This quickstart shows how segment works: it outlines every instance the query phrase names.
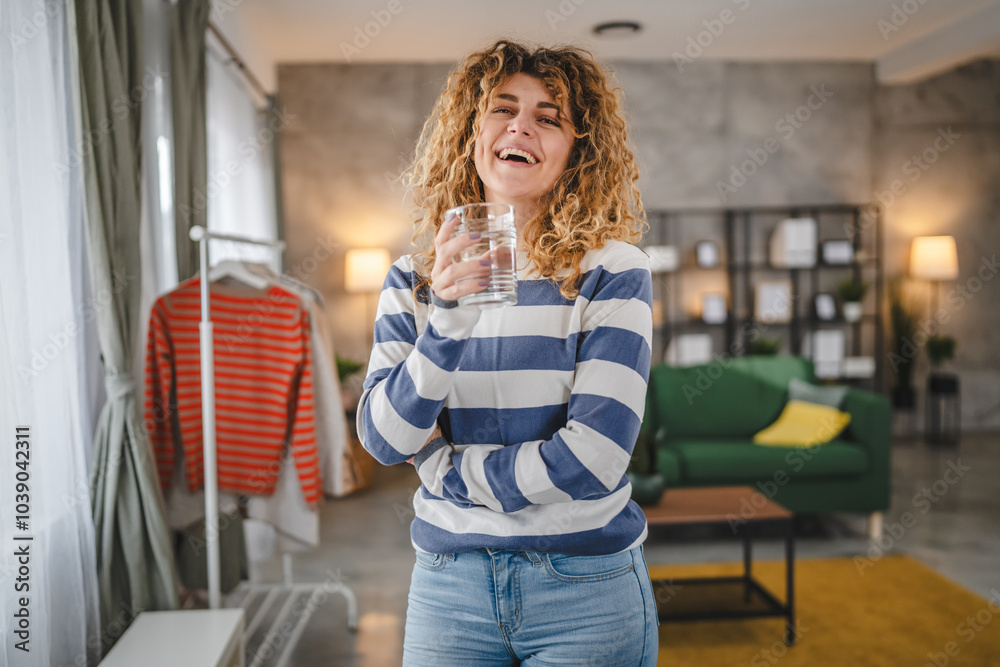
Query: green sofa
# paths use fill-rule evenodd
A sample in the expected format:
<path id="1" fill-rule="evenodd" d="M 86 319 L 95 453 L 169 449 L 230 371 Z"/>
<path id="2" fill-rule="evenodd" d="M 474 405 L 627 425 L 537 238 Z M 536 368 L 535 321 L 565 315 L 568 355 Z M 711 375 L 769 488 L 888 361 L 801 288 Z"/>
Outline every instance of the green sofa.
<path id="1" fill-rule="evenodd" d="M 851 415 L 850 425 L 834 441 L 814 447 L 794 448 L 760 446 L 753 444 L 753 435 L 775 421 L 787 401 L 789 380 L 794 377 L 812 383 L 816 381 L 811 361 L 797 356 L 750 356 L 720 359 L 705 365 L 686 367 L 658 365 L 651 368 L 644 419 L 630 469 L 638 490 L 658 472 L 669 494 L 669 488 L 727 485 L 750 485 L 797 514 L 840 512 L 862 512 L 869 515 L 869 534 L 881 535 L 882 512 L 888 508 L 890 496 L 891 412 L 885 397 L 855 388 L 849 389 L 840 408 Z"/>

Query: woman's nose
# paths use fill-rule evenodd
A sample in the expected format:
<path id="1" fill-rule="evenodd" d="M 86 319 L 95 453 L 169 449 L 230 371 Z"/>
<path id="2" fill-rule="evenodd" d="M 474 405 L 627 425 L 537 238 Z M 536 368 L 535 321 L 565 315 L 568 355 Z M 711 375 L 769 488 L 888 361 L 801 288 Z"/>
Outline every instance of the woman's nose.
<path id="1" fill-rule="evenodd" d="M 528 119 L 521 115 L 519 115 L 509 121 L 507 131 L 514 134 L 518 134 L 522 133 L 530 136 L 531 132 L 531 128 Z"/>

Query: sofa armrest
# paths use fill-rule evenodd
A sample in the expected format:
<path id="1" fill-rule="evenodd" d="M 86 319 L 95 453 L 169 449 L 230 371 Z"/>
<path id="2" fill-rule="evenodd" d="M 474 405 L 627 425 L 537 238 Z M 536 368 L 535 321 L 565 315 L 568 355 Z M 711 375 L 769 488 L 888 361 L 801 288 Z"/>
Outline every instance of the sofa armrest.
<path id="1" fill-rule="evenodd" d="M 890 403 L 886 397 L 868 391 L 852 388 L 846 394 L 841 409 L 850 414 L 851 420 L 847 430 L 848 439 L 867 449 L 871 464 L 870 475 L 885 480 L 885 502 L 887 507 L 890 490 L 891 476 L 891 437 L 892 417 Z"/>
<path id="2" fill-rule="evenodd" d="M 852 388 L 845 394 L 841 409 L 851 415 L 851 420 L 847 430 L 851 440 L 864 445 L 870 449 L 875 448 L 889 450 L 891 435 L 891 411 L 889 402 L 886 397 L 868 391 Z"/>
<path id="3" fill-rule="evenodd" d="M 654 474 L 656 470 L 656 454 L 657 450 L 656 433 L 658 429 L 658 423 L 652 373 L 651 372 L 647 388 L 643 417 L 636 443 L 633 450 L 629 466 L 629 470 L 637 474 L 644 475 Z"/>
<path id="4" fill-rule="evenodd" d="M 643 475 L 657 472 L 656 458 L 660 442 L 659 433 L 655 433 L 655 420 L 647 411 L 647 418 L 643 420 L 632 454 L 629 466 L 630 471 Z"/>
<path id="5" fill-rule="evenodd" d="M 652 386 L 648 386 L 644 416 L 628 468 L 627 475 L 632 486 L 631 498 L 641 506 L 657 505 L 666 488 L 663 477 L 657 472 L 657 457 L 658 445 L 656 413 L 653 409 Z"/>

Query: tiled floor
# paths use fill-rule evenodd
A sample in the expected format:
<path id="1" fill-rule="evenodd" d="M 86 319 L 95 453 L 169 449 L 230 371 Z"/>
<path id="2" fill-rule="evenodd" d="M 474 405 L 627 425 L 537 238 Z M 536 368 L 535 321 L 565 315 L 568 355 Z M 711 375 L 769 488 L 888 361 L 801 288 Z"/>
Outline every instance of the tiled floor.
<path id="1" fill-rule="evenodd" d="M 959 450 L 931 449 L 919 442 L 896 442 L 893 459 L 893 506 L 886 516 L 886 534 L 881 543 L 871 543 L 866 537 L 864 516 L 832 515 L 806 526 L 795 544 L 798 558 L 906 553 L 915 557 L 947 577 L 984 597 L 1000 587 L 1000 435 L 966 435 Z M 344 598 L 331 594 L 317 606 L 296 646 L 287 655 L 287 665 L 298 667 L 389 667 L 400 664 L 406 597 L 413 560 L 408 528 L 412 514 L 410 498 L 419 483 L 411 467 L 379 468 L 373 487 L 352 497 L 327 502 L 322 512 L 322 548 L 294 559 L 295 582 L 345 582 L 358 596 L 359 631 L 349 632 Z M 691 535 L 681 541 L 653 532 L 645 544 L 648 562 L 695 562 L 738 561 L 740 544 L 723 534 Z M 275 635 L 261 652 L 262 631 L 249 641 L 247 664 L 262 667 L 278 664 L 289 633 Z M 755 540 L 755 558 L 778 559 L 782 556 L 780 539 Z M 281 559 L 275 559 L 258 568 L 263 581 L 281 581 Z M 906 511 L 914 517 L 907 529 L 899 521 Z M 304 602 L 289 605 L 296 610 L 306 606 Z"/>

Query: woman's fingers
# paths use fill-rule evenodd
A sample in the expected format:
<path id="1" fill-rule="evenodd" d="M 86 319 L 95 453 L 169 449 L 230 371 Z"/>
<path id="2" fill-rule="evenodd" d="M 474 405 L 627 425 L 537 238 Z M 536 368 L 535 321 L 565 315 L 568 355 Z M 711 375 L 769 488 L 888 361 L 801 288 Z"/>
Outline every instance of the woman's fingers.
<path id="1" fill-rule="evenodd" d="M 435 427 L 427 439 L 424 446 L 426 446 L 434 440 L 443 436 L 440 426 L 436 424 Z M 410 457 L 410 458 L 406 460 L 407 463 L 414 464 L 414 457 Z"/>
<path id="2" fill-rule="evenodd" d="M 484 290 L 489 284 L 487 277 L 489 270 L 489 265 L 482 265 L 476 260 L 470 260 L 453 264 L 431 280 L 432 291 L 440 298 L 447 301 L 453 301 L 463 296 Z"/>
<path id="3" fill-rule="evenodd" d="M 437 277 L 449 267 L 456 259 L 468 240 L 466 235 L 451 238 L 459 222 L 459 218 L 452 213 L 441 226 L 435 238 L 435 261 L 432 271 L 432 279 Z"/>
<path id="4" fill-rule="evenodd" d="M 481 291 L 485 288 L 488 283 L 487 277 L 490 271 L 491 263 L 489 259 L 474 258 L 466 261 L 452 262 L 435 276 L 432 272 L 431 286 L 438 297 L 447 300 L 455 300 L 460 296 Z"/>
<path id="5" fill-rule="evenodd" d="M 444 220 L 444 221 L 438 229 L 438 233 L 434 237 L 434 245 L 438 247 L 447 242 L 455 232 L 455 229 L 458 225 L 458 216 L 451 212 Z"/>
<path id="6" fill-rule="evenodd" d="M 487 278 L 492 264 L 488 251 L 482 255 L 465 261 L 460 259 L 462 252 L 477 243 L 481 235 L 477 233 L 468 234 L 452 237 L 454 230 L 458 223 L 458 217 L 449 217 L 444 222 L 435 238 L 435 261 L 431 274 L 431 287 L 435 295 L 444 300 L 452 301 L 466 295 L 482 291 L 488 284 Z"/>

